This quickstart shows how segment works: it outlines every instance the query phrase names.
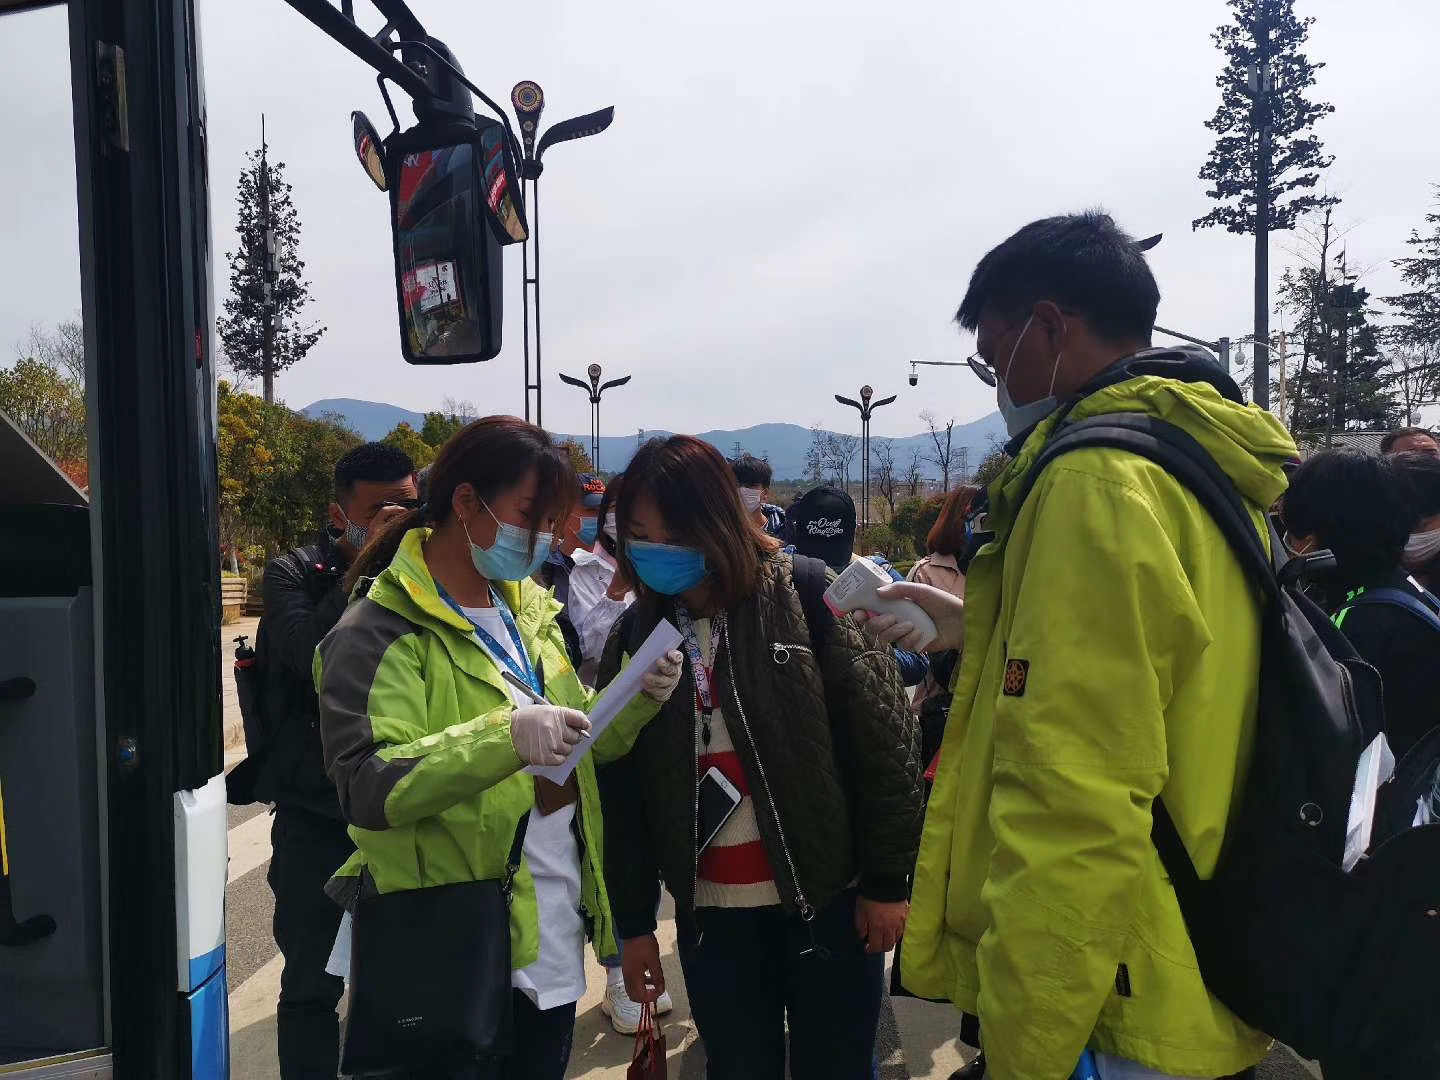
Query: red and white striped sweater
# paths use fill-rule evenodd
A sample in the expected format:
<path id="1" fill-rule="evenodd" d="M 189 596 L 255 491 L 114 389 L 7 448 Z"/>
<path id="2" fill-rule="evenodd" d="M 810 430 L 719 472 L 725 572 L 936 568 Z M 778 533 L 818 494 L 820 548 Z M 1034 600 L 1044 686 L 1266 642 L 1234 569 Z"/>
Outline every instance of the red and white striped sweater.
<path id="1" fill-rule="evenodd" d="M 754 802 L 745 773 L 731 737 L 723 710 L 716 708 L 711 717 L 709 745 L 705 745 L 698 730 L 695 734 L 700 776 L 714 766 L 740 793 L 743 799 L 699 858 L 695 905 L 699 907 L 749 908 L 778 905 L 780 901 L 773 872 L 759 832 Z M 703 661 L 709 667 L 713 662 L 709 620 L 696 620 L 697 637 Z"/>

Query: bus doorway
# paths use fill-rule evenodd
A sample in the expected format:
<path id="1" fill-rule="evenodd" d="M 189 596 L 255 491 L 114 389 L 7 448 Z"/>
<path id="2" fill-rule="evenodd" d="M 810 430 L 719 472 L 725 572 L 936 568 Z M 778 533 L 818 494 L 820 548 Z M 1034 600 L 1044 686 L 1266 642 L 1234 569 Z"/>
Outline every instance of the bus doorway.
<path id="1" fill-rule="evenodd" d="M 0 607 L 0 917 L 0 1077 L 213 1078 L 228 1075 L 223 908 L 226 862 L 220 714 L 213 358 L 203 90 L 195 18 L 191 0 L 74 0 L 69 4 L 0 1 L 0 92 L 10 164 L 0 185 L 11 211 L 0 226 L 0 247 L 11 253 L 0 298 Z"/>

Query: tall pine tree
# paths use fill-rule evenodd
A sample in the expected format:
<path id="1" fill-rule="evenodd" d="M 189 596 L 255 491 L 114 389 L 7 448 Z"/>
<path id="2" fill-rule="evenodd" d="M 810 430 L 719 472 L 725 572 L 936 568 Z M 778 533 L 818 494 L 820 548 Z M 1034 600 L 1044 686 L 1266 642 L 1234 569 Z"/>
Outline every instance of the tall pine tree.
<path id="1" fill-rule="evenodd" d="M 292 199 L 292 186 L 285 181 L 283 162 L 269 160 L 262 124 L 261 148 L 249 153 L 237 187 L 239 247 L 226 254 L 230 269 L 230 295 L 224 300 L 224 317 L 217 319 L 217 330 L 230 367 L 244 376 L 261 379 L 265 402 L 274 403 L 274 375 L 300 361 L 324 334 L 326 326 L 300 324 L 298 314 L 310 301 L 309 286 L 302 276 L 305 263 L 299 258 L 300 220 Z"/>
<path id="2" fill-rule="evenodd" d="M 1227 0 L 1234 19 L 1216 30 L 1212 38 L 1226 56 L 1226 65 L 1216 80 L 1222 102 L 1206 126 L 1217 134 L 1216 142 L 1198 176 L 1212 185 L 1206 192 L 1218 205 L 1192 223 L 1195 229 L 1222 226 L 1232 233 L 1255 236 L 1255 341 L 1269 342 L 1269 232 L 1290 230 L 1302 214 L 1324 203 L 1325 197 L 1314 192 L 1320 173 L 1332 161 L 1311 129 L 1316 121 L 1334 110 L 1332 105 L 1307 98 L 1321 64 L 1311 62 L 1302 51 L 1313 19 L 1297 19 L 1293 0 Z M 1256 402 L 1268 408 L 1269 358 L 1266 348 L 1256 346 L 1255 390 Z"/>

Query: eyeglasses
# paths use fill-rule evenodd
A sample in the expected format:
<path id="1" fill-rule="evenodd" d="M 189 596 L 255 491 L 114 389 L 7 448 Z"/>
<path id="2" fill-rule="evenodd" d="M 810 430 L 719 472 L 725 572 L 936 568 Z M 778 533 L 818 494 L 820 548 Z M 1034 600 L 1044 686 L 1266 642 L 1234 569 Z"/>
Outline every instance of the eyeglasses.
<path id="1" fill-rule="evenodd" d="M 993 368 L 977 351 L 966 358 L 966 363 L 977 377 L 988 386 L 993 388 L 997 386 L 997 377 Z"/>

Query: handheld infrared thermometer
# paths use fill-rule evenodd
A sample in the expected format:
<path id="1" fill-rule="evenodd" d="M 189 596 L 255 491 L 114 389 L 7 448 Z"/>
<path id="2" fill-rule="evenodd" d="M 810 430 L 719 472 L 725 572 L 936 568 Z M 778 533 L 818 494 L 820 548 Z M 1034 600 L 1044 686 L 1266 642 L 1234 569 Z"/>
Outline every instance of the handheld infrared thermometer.
<path id="1" fill-rule="evenodd" d="M 894 615 L 898 620 L 912 624 L 925 638 L 920 647 L 921 651 L 937 637 L 937 630 L 933 620 L 916 602 L 905 599 L 882 599 L 876 595 L 876 589 L 892 583 L 892 579 L 886 571 L 868 559 L 860 558 L 850 563 L 831 584 L 824 594 L 825 603 L 835 614 L 840 615 L 858 610 Z"/>

